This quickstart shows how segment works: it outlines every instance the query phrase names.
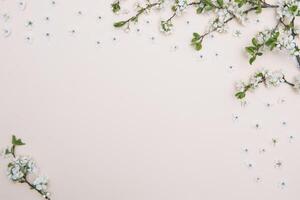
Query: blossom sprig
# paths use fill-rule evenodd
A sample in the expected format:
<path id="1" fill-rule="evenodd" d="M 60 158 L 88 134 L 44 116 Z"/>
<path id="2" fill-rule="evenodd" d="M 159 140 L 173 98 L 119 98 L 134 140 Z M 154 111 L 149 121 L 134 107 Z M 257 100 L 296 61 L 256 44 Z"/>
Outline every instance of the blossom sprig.
<path id="1" fill-rule="evenodd" d="M 12 136 L 11 145 L 13 146 L 5 148 L 3 152 L 3 156 L 9 160 L 7 167 L 7 175 L 10 180 L 16 183 L 20 183 L 27 184 L 30 188 L 30 189 L 34 190 L 39 193 L 42 197 L 48 200 L 50 200 L 50 194 L 47 189 L 48 189 L 48 178 L 45 176 L 37 176 L 36 174 L 37 168 L 35 163 L 30 157 L 26 156 L 17 156 L 16 153 L 16 147 L 22 146 L 26 144 L 19 138 L 18 138 L 14 135 Z"/>
<path id="2" fill-rule="evenodd" d="M 299 31 L 296 27 L 294 22 L 296 16 L 299 16 L 299 12 L 298 7 L 295 7 L 295 5 L 291 6 L 286 12 L 291 13 L 283 15 L 285 12 L 281 11 L 289 7 L 282 7 L 283 4 L 281 3 L 277 10 L 281 10 L 280 11 L 278 22 L 273 29 L 267 29 L 258 33 L 252 40 L 252 44 L 246 48 L 246 50 L 250 56 L 249 63 L 252 64 L 256 60 L 257 56 L 262 56 L 264 51 L 269 50 L 271 51 L 276 50 L 284 51 L 292 56 L 296 57 L 297 63 L 300 68 L 300 49 L 297 44 L 296 39 L 299 35 Z M 293 14 L 296 9 L 297 14 Z M 285 0 L 290 2 L 290 0 Z M 292 11 L 288 11 L 291 9 Z"/>
<path id="3" fill-rule="evenodd" d="M 227 24 L 233 20 L 237 20 L 239 23 L 244 24 L 248 19 L 248 13 L 253 12 L 257 13 L 261 13 L 262 9 L 269 8 L 274 8 L 278 6 L 272 5 L 265 2 L 261 0 L 204 0 L 198 5 L 197 12 L 199 14 L 206 12 L 211 12 L 215 17 L 210 21 L 208 29 L 205 33 L 201 34 L 197 33 L 193 33 L 192 44 L 196 50 L 201 50 L 197 47 L 202 46 L 203 39 L 212 33 L 217 32 L 222 33 L 227 32 L 228 28 Z M 194 42 L 197 41 L 197 43 Z"/>
<path id="4" fill-rule="evenodd" d="M 164 2 L 164 0 L 158 0 L 157 2 L 151 3 L 150 0 L 147 0 L 146 4 L 147 5 L 143 6 L 139 4 L 136 5 L 137 13 L 133 16 L 125 20 L 119 21 L 114 23 L 114 27 L 119 28 L 124 26 L 126 25 L 128 29 L 129 27 L 131 22 L 137 23 L 140 15 L 141 15 L 146 12 L 149 12 L 152 8 L 156 7 L 157 8 L 161 8 L 161 7 Z M 115 4 L 112 4 L 112 8 L 113 10 L 113 5 Z M 120 6 L 119 3 L 118 5 Z"/>
<path id="5" fill-rule="evenodd" d="M 293 82 L 288 81 L 285 77 L 283 73 L 280 71 L 273 71 L 271 72 L 267 70 L 260 70 L 256 72 L 250 77 L 250 78 L 248 82 L 238 82 L 236 85 L 236 90 L 235 97 L 238 99 L 244 99 L 246 96 L 247 92 L 253 91 L 259 87 L 260 85 L 264 85 L 267 87 L 276 87 L 282 84 L 286 84 L 292 87 L 295 91 L 300 91 L 300 76 L 296 77 Z"/>

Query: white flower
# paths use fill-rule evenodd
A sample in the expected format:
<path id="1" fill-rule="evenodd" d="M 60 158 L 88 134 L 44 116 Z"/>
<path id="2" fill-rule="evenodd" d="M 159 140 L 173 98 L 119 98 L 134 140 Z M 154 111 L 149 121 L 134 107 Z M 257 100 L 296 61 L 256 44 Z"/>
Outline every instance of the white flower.
<path id="1" fill-rule="evenodd" d="M 282 72 L 280 71 L 275 71 L 273 72 L 267 72 L 265 75 L 265 82 L 267 86 L 278 86 L 282 83 L 284 82 L 284 76 Z"/>
<path id="2" fill-rule="evenodd" d="M 260 83 L 261 83 L 265 80 L 263 79 L 265 75 L 268 72 L 265 70 L 260 70 L 262 71 L 257 71 L 251 78 L 250 76 L 249 84 L 251 85 L 251 89 L 254 89 L 258 87 Z"/>
<path id="3" fill-rule="evenodd" d="M 293 56 L 299 55 L 299 49 L 297 47 L 296 41 L 292 35 L 292 31 L 290 30 L 280 30 L 280 34 L 279 35 L 277 44 L 277 48 L 282 49 L 284 49 L 288 51 L 290 55 L 295 55 Z"/>
<path id="4" fill-rule="evenodd" d="M 37 190 L 45 192 L 47 191 L 48 179 L 46 176 L 40 176 L 38 177 L 34 180 L 33 184 Z"/>
<path id="5" fill-rule="evenodd" d="M 29 158 L 25 156 L 21 157 L 18 157 L 13 159 L 13 161 L 9 163 L 8 168 L 8 176 L 11 180 L 15 181 L 19 181 L 23 179 L 26 175 L 31 173 L 35 171 L 36 167 L 34 161 Z"/>
<path id="6" fill-rule="evenodd" d="M 247 20 L 247 15 L 245 11 L 249 9 L 252 6 L 247 3 L 244 5 L 240 7 L 237 3 L 233 2 L 228 2 L 225 6 L 228 11 L 233 14 L 238 21 L 242 24 L 246 24 L 245 23 Z"/>
<path id="7" fill-rule="evenodd" d="M 242 82 L 237 82 L 235 86 L 237 92 L 244 92 L 245 90 L 245 84 Z"/>

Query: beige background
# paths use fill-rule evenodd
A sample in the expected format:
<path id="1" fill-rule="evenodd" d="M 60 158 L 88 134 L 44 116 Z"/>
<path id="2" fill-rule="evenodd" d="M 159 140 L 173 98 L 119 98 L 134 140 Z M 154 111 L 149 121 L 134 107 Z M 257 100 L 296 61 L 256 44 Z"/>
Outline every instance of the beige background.
<path id="1" fill-rule="evenodd" d="M 208 38 L 205 42 L 203 51 L 199 53 L 192 50 L 189 45 L 192 31 L 204 31 L 207 18 L 188 13 L 177 19 L 174 34 L 167 38 L 158 32 L 158 19 L 165 16 L 157 13 L 142 17 L 139 25 L 133 26 L 130 34 L 113 29 L 112 22 L 122 16 L 113 16 L 109 6 L 111 1 L 58 0 L 55 7 L 49 1 L 28 0 L 25 11 L 19 9 L 16 1 L 0 1 L 0 14 L 8 13 L 11 18 L 6 22 L 1 19 L 1 28 L 10 28 L 13 32 L 8 38 L 0 37 L 0 145 L 4 147 L 9 144 L 11 133 L 21 137 L 28 145 L 17 150 L 19 154 L 32 155 L 41 169 L 41 173 L 48 175 L 51 181 L 50 190 L 53 194 L 52 198 L 58 200 L 104 199 L 109 200 L 194 200 L 198 199 L 215 200 L 267 200 L 298 200 L 300 196 L 299 122 L 300 96 L 286 86 L 274 89 L 261 88 L 254 94 L 249 94 L 247 107 L 242 107 L 234 97 L 234 82 L 246 78 L 258 68 L 283 69 L 289 79 L 299 72 L 293 59 L 281 53 L 269 53 L 257 61 L 254 66 L 249 66 L 243 49 L 255 32 L 275 23 L 272 10 L 260 16 L 261 22 L 257 24 L 255 16 L 251 16 L 252 22 L 245 28 L 233 23 L 228 34 L 216 35 L 214 39 Z M 11 183 L 5 176 L 5 162 L 1 159 L 0 172 L 0 198 L 7 200 L 22 199 L 26 200 L 39 199 L 38 195 L 23 185 Z M 274 162 L 278 159 L 283 161 L 283 168 L 274 169 Z M 243 31 L 240 39 L 231 35 L 237 29 Z M 25 26 L 26 20 L 34 21 L 33 29 Z M 271 144 L 271 138 L 278 138 L 279 142 L 275 148 Z M 277 185 L 284 180 L 287 185 L 283 190 Z M 266 148 L 266 153 L 260 155 L 259 148 Z M 258 130 L 253 127 L 257 122 L 262 127 Z M 32 42 L 25 41 L 28 34 L 32 38 Z M 246 167 L 247 162 L 255 166 L 251 169 Z M 243 153 L 243 148 L 249 148 L 249 154 Z M 255 181 L 256 177 L 262 178 L 260 184 Z M 295 137 L 294 141 L 288 141 L 291 135 Z M 46 32 L 51 34 L 50 39 L 45 36 Z M 239 115 L 239 120 L 233 120 L 235 115 Z M 47 15 L 51 21 L 44 22 Z M 77 30 L 75 34 L 69 33 L 73 29 Z M 77 11 L 82 11 L 82 16 L 78 16 Z M 102 20 L 96 19 L 101 14 Z"/>

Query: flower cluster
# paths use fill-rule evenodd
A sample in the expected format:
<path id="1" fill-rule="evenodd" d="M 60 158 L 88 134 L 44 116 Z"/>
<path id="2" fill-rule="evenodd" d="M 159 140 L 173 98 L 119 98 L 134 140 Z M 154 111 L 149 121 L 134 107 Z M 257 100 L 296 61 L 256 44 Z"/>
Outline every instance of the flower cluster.
<path id="1" fill-rule="evenodd" d="M 250 77 L 250 78 L 248 82 L 238 82 L 236 85 L 236 92 L 235 94 L 236 98 L 241 99 L 245 98 L 246 94 L 248 91 L 252 91 L 259 87 L 259 85 L 263 84 L 267 87 L 272 87 L 270 86 L 276 87 L 284 83 L 291 86 L 293 88 L 297 90 L 300 90 L 300 77 L 295 79 L 294 83 L 292 83 L 286 80 L 284 74 L 280 71 L 275 71 L 271 72 L 267 70 L 260 70 L 256 72 Z"/>
<path id="2" fill-rule="evenodd" d="M 25 178 L 27 175 L 32 173 L 36 170 L 36 166 L 33 160 L 26 156 L 19 156 L 15 158 L 8 164 L 8 177 L 13 181 L 22 182 Z"/>
<path id="3" fill-rule="evenodd" d="M 171 21 L 169 20 L 165 21 L 161 21 L 160 27 L 162 28 L 160 29 L 161 31 L 162 32 L 167 35 L 172 33 L 173 29 L 173 25 Z"/>
<path id="4" fill-rule="evenodd" d="M 287 50 L 290 55 L 298 56 L 300 52 L 295 39 L 292 33 L 292 30 L 281 30 L 279 34 L 278 41 L 276 47 L 281 50 Z"/>
<path id="5" fill-rule="evenodd" d="M 37 190 L 41 191 L 42 192 L 47 194 L 48 178 L 45 176 L 40 176 L 38 177 L 34 180 L 33 184 Z"/>
<path id="6" fill-rule="evenodd" d="M 282 18 L 286 23 L 290 23 L 295 17 L 300 15 L 300 1 L 298 0 L 280 0 L 278 3 L 277 13 L 278 17 L 278 18 Z"/>
<path id="7" fill-rule="evenodd" d="M 29 180 L 30 180 L 31 175 L 32 176 L 36 175 L 34 174 L 37 170 L 35 163 L 30 157 L 26 156 L 16 156 L 15 150 L 17 146 L 21 146 L 26 144 L 22 141 L 23 140 L 17 138 L 13 134 L 12 139 L 12 146 L 7 148 L 3 150 L 3 156 L 9 160 L 9 162 L 7 166 L 7 172 L 8 178 L 14 182 L 27 184 L 30 188 L 35 190 L 36 191 L 45 198 L 45 199 L 50 200 L 50 194 L 47 190 L 48 182 L 48 178 L 44 176 L 36 176 L 32 184 Z"/>
<path id="8" fill-rule="evenodd" d="M 255 60 L 257 56 L 261 56 L 266 49 L 271 50 L 271 51 L 275 49 L 280 50 L 284 50 L 293 56 L 299 56 L 300 52 L 300 50 L 297 45 L 295 38 L 293 34 L 293 29 L 288 29 L 279 27 L 278 25 L 275 29 L 269 29 L 259 32 L 252 40 L 252 45 L 247 47 L 246 48 L 246 49 L 250 56 L 250 60 L 249 61 L 251 65 Z"/>
<path id="9" fill-rule="evenodd" d="M 249 3 L 239 4 L 238 1 L 225 1 L 219 0 L 215 1 L 216 0 L 212 1 L 212 8 L 217 16 L 211 21 L 209 28 L 209 31 L 226 32 L 228 28 L 227 25 L 228 21 L 229 21 L 234 18 L 238 20 L 241 24 L 245 24 L 247 20 L 247 12 L 246 12 L 251 6 Z"/>
<path id="10" fill-rule="evenodd" d="M 216 11 L 216 18 L 211 21 L 209 27 L 209 31 L 216 31 L 220 33 L 225 32 L 226 32 L 228 28 L 227 27 L 227 22 L 232 16 L 227 9 L 219 9 L 217 10 Z"/>

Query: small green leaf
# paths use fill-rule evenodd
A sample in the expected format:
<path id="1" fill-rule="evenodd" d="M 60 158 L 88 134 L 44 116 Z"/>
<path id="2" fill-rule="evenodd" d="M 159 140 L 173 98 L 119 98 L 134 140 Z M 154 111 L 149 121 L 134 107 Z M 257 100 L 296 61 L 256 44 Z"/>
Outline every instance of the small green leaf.
<path id="1" fill-rule="evenodd" d="M 192 44 L 196 43 L 199 39 L 195 38 L 194 37 L 191 41 Z"/>
<path id="2" fill-rule="evenodd" d="M 198 7 L 196 10 L 197 15 L 198 14 L 201 14 L 203 12 L 204 8 L 205 7 L 201 8 L 203 7 Z"/>
<path id="3" fill-rule="evenodd" d="M 211 7 L 215 7 L 211 0 L 204 0 L 204 3 L 209 6 Z"/>
<path id="4" fill-rule="evenodd" d="M 16 146 L 26 145 L 24 144 L 26 143 L 23 143 L 21 139 L 16 138 L 16 137 L 14 134 L 12 137 L 12 144 Z"/>
<path id="5" fill-rule="evenodd" d="M 260 3 L 259 3 L 256 9 L 255 13 L 259 14 L 260 13 L 262 12 L 262 8 Z"/>
<path id="6" fill-rule="evenodd" d="M 111 5 L 113 13 L 118 13 L 116 12 L 120 11 L 121 7 L 120 6 L 120 2 L 118 1 L 112 4 Z"/>
<path id="7" fill-rule="evenodd" d="M 256 50 L 256 48 L 252 46 L 249 46 L 245 48 L 247 52 L 251 55 L 254 55 Z"/>
<path id="8" fill-rule="evenodd" d="M 5 149 L 5 150 L 4 154 L 7 155 L 11 153 L 9 150 L 10 149 Z"/>
<path id="9" fill-rule="evenodd" d="M 246 93 L 244 92 L 238 92 L 234 95 L 239 99 L 243 99 L 246 95 Z"/>
<path id="10" fill-rule="evenodd" d="M 124 21 L 120 21 L 115 23 L 114 22 L 114 27 L 118 28 L 123 26 L 128 22 Z"/>
<path id="11" fill-rule="evenodd" d="M 252 43 L 254 46 L 258 46 L 259 45 L 257 40 L 258 39 L 254 38 L 252 39 Z"/>
<path id="12" fill-rule="evenodd" d="M 202 45 L 199 41 L 198 43 L 195 43 L 195 48 L 198 52 L 199 51 L 202 49 Z"/>
<path id="13" fill-rule="evenodd" d="M 256 60 L 256 56 L 252 57 L 251 57 L 249 61 L 249 62 L 252 66 L 252 63 Z"/>
<path id="14" fill-rule="evenodd" d="M 217 0 L 218 5 L 221 7 L 223 7 L 224 3 L 223 0 Z"/>
<path id="15" fill-rule="evenodd" d="M 199 37 L 201 37 L 199 33 L 194 32 L 193 35 L 194 38 L 199 39 L 201 38 Z"/>
<path id="16" fill-rule="evenodd" d="M 293 5 L 287 9 L 292 13 L 295 13 L 297 11 L 298 7 L 297 5 Z"/>
<path id="17" fill-rule="evenodd" d="M 172 11 L 175 12 L 176 12 L 177 8 L 174 4 L 171 8 Z"/>

